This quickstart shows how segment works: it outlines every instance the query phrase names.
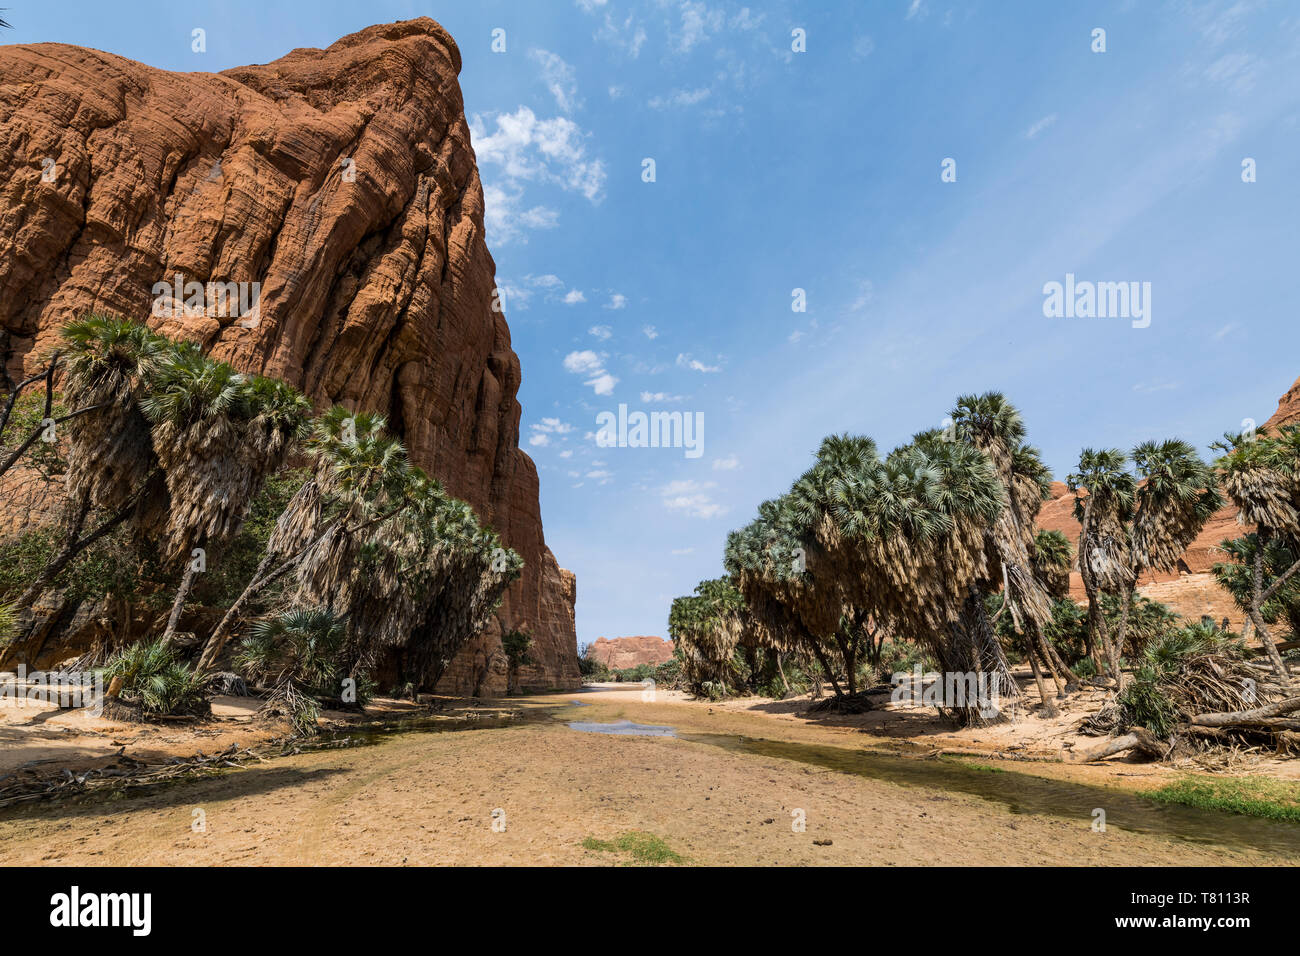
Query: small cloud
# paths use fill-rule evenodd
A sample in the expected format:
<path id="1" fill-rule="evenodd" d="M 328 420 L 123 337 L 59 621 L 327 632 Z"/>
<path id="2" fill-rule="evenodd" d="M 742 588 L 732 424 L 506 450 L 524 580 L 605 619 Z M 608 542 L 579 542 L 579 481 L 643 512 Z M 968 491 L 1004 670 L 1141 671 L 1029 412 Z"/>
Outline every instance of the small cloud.
<path id="1" fill-rule="evenodd" d="M 627 297 L 619 293 L 615 293 L 611 295 L 609 302 L 603 308 L 614 310 L 620 310 L 626 307 L 627 301 Z"/>
<path id="2" fill-rule="evenodd" d="M 548 435 L 544 434 L 534 434 L 529 439 L 529 445 L 533 447 L 539 447 L 548 446 L 550 443 L 550 439 Z"/>
<path id="3" fill-rule="evenodd" d="M 579 290 L 575 289 L 571 289 L 563 298 L 563 302 L 567 305 L 572 305 L 586 302 L 585 295 Z"/>
<path id="4" fill-rule="evenodd" d="M 596 395 L 605 396 L 612 394 L 613 390 L 619 379 L 608 373 L 603 366 L 603 360 L 591 350 L 573 351 L 564 357 L 563 364 L 565 370 L 577 375 L 585 376 L 584 384 L 592 387 Z"/>
<path id="5" fill-rule="evenodd" d="M 648 325 L 643 327 L 642 332 L 648 339 L 653 340 L 657 338 L 659 333 L 653 325 Z"/>
<path id="6" fill-rule="evenodd" d="M 713 470 L 726 471 L 737 470 L 740 466 L 739 460 L 734 454 L 725 458 L 715 459 L 712 464 Z"/>
<path id="7" fill-rule="evenodd" d="M 1167 382 L 1162 383 L 1141 383 L 1133 385 L 1133 391 L 1146 394 L 1164 391 L 1174 390 L 1178 387 L 1177 383 Z"/>
<path id="8" fill-rule="evenodd" d="M 598 325 L 590 328 L 587 332 L 601 341 L 605 341 L 612 337 L 612 329 L 608 326 L 602 325 Z"/>
<path id="9" fill-rule="evenodd" d="M 1227 324 L 1222 327 L 1212 335 L 1212 340 L 1216 341 L 1220 341 L 1231 333 L 1238 329 L 1238 323 L 1233 322 Z"/>
<path id="10" fill-rule="evenodd" d="M 928 8 L 924 0 L 911 0 L 905 18 L 907 20 L 922 18 L 928 15 Z"/>
<path id="11" fill-rule="evenodd" d="M 1040 119 L 1030 126 L 1024 133 L 1024 138 L 1030 140 L 1034 139 L 1045 130 L 1055 124 L 1058 118 L 1058 114 L 1052 113 Z"/>
<path id="12" fill-rule="evenodd" d="M 720 366 L 708 366 L 698 360 L 694 359 L 688 354 L 679 354 L 676 360 L 676 364 L 681 367 L 704 373 L 716 373 L 721 371 Z"/>
<path id="13" fill-rule="evenodd" d="M 855 39 L 852 46 L 853 55 L 855 59 L 863 59 L 869 56 L 874 52 L 875 44 L 871 36 L 864 35 Z"/>
<path id="14" fill-rule="evenodd" d="M 529 426 L 535 431 L 551 434 L 567 434 L 573 431 L 573 426 L 567 423 L 562 422 L 559 418 L 545 417 L 540 422 Z"/>
<path id="15" fill-rule="evenodd" d="M 692 547 L 686 547 L 688 548 L 676 549 L 672 549 L 671 554 L 675 556 L 680 556 L 692 554 L 696 550 Z"/>
<path id="16" fill-rule="evenodd" d="M 804 332 L 800 330 L 794 330 L 788 337 L 788 341 L 792 344 L 797 343 L 804 336 Z"/>

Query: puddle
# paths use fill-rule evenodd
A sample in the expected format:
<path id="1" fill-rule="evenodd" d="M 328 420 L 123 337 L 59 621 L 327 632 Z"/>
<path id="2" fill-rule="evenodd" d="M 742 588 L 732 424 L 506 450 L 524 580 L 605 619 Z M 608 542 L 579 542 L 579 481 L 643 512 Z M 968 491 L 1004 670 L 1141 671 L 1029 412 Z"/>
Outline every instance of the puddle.
<path id="1" fill-rule="evenodd" d="M 644 725 L 625 720 L 610 722 L 573 721 L 568 723 L 568 728 L 583 732 L 617 735 L 659 737 L 673 737 L 677 736 L 675 729 L 668 726 Z"/>
<path id="2" fill-rule="evenodd" d="M 1005 805 L 1011 813 L 1052 815 L 1079 822 L 1080 827 L 1091 827 L 1094 808 L 1104 808 L 1106 825 L 1141 833 L 1175 837 L 1190 841 L 1300 855 L 1300 826 L 1248 816 L 1162 803 L 1130 793 L 992 768 L 973 767 L 948 759 L 923 759 L 884 753 L 727 735 L 682 733 L 680 739 L 719 747 L 732 752 L 783 758 L 840 772 L 938 791 L 961 792 Z"/>

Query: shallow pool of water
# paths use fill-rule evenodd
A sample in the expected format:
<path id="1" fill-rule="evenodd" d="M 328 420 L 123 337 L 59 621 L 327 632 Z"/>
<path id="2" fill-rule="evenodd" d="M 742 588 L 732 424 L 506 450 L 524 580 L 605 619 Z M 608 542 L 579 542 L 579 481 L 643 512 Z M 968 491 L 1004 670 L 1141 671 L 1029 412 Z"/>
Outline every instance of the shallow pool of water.
<path id="1" fill-rule="evenodd" d="M 658 737 L 672 737 L 677 736 L 675 729 L 668 726 L 644 725 L 625 720 L 610 722 L 573 721 L 567 723 L 570 729 L 585 732 L 618 735 Z"/>

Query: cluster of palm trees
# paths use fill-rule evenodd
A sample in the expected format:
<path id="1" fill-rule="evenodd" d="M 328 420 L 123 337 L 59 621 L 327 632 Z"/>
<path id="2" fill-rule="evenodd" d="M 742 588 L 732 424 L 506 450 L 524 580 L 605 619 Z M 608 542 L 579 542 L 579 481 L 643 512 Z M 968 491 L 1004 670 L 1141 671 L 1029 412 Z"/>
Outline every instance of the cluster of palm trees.
<path id="1" fill-rule="evenodd" d="M 448 495 L 438 482 L 410 463 L 401 441 L 389 433 L 383 416 L 333 407 L 313 421 L 311 401 L 282 381 L 241 373 L 190 343 L 172 341 L 131 320 L 92 314 L 65 327 L 60 347 L 41 374 L 17 385 L 0 410 L 1 433 L 23 387 L 45 385 L 47 425 L 52 420 L 66 451 L 66 499 L 58 546 L 10 606 L 21 617 L 85 550 L 109 535 L 121 534 L 155 558 L 177 584 L 160 636 L 163 647 L 172 646 L 195 581 L 234 539 L 266 480 L 291 462 L 308 461 L 307 477 L 277 519 L 256 570 L 204 642 L 198 669 L 214 669 L 230 638 L 253 610 L 313 609 L 334 615 L 341 635 L 334 650 L 341 673 L 354 678 L 369 671 L 385 648 L 402 655 L 420 685 L 434 684 L 458 649 L 487 623 L 523 562 L 478 520 L 471 506 Z M 36 439 L 27 434 L 0 466 L 12 469 Z M 49 419 L 56 378 L 69 414 Z M 20 635 L 0 656 L 21 657 L 25 647 Z"/>
<path id="2" fill-rule="evenodd" d="M 734 649 L 747 643 L 806 654 L 818 661 L 837 694 L 854 695 L 858 654 L 882 633 L 919 643 L 943 673 L 976 674 L 1003 705 L 1021 696 L 999 634 L 1010 634 L 1030 665 L 1045 716 L 1056 712 L 1051 696 L 1064 697 L 1079 678 L 1051 639 L 1054 602 L 1069 596 L 1070 544 L 1061 534 L 1036 530 L 1035 519 L 1050 493 L 1051 475 L 1036 448 L 1028 444 L 1021 414 L 1002 394 L 992 392 L 959 397 L 944 428 L 926 431 L 882 457 L 871 438 L 846 435 L 826 437 L 813 464 L 782 497 L 761 503 L 756 520 L 729 535 L 724 554 L 725 578 L 701 584 L 694 595 L 674 601 L 669 624 L 687 669 L 721 675 Z M 1077 473 L 1070 476 L 1082 529 L 1077 546 L 1090 601 L 1089 651 L 1117 684 L 1136 582 L 1144 571 L 1170 569 L 1221 503 L 1215 472 L 1183 441 L 1143 443 L 1131 453 L 1084 450 Z M 1100 602 L 1106 596 L 1119 597 L 1123 609 L 1114 635 L 1108 630 Z M 949 702 L 951 715 L 975 723 L 989 709 L 968 702 Z"/>

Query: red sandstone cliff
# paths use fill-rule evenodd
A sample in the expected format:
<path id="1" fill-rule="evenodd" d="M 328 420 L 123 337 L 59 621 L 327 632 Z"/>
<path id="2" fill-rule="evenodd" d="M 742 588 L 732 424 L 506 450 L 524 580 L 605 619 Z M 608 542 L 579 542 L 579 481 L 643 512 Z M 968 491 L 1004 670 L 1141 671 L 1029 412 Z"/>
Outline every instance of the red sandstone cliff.
<path id="1" fill-rule="evenodd" d="M 587 647 L 585 656 L 589 659 L 600 663 L 612 670 L 620 670 L 637 667 L 643 664 L 657 665 L 671 660 L 674 649 L 674 642 L 654 636 L 633 636 L 610 639 L 601 636 L 592 644 Z"/>
<path id="2" fill-rule="evenodd" d="M 269 64 L 211 73 L 170 73 L 99 51 L 57 44 L 6 46 L 0 58 L 0 271 L 0 353 L 13 373 L 32 366 L 65 321 L 91 309 L 142 318 L 150 315 L 154 284 L 181 273 L 187 282 L 260 282 L 259 307 L 240 319 L 207 312 L 148 320 L 160 332 L 192 339 L 244 370 L 280 377 L 302 388 L 318 404 L 384 411 L 410 447 L 411 457 L 471 504 L 527 562 L 522 581 L 510 591 L 500 616 L 506 626 L 526 627 L 535 638 L 534 663 L 520 672 L 524 686 L 578 686 L 573 581 L 557 564 L 542 537 L 536 468 L 518 445 L 520 367 L 505 320 L 491 310 L 495 266 L 484 242 L 483 195 L 457 79 L 462 60 L 454 41 L 438 23 L 423 19 L 369 27 L 322 50 L 301 49 Z M 505 663 L 496 628 L 462 652 L 444 680 L 446 690 L 504 692 Z"/>
<path id="3" fill-rule="evenodd" d="M 1243 625 L 1243 616 L 1228 595 L 1218 587 L 1209 571 L 1213 564 L 1224 559 L 1218 547 L 1223 540 L 1240 536 L 1247 530 L 1237 523 L 1235 507 L 1227 506 L 1215 514 L 1181 558 L 1181 566 L 1174 572 L 1145 574 L 1139 584 L 1140 594 L 1166 604 L 1185 617 L 1196 618 L 1207 613 L 1217 620 L 1228 617 L 1236 629 Z M 1079 525 L 1073 516 L 1074 496 L 1062 482 L 1053 482 L 1052 499 L 1044 503 L 1037 522 L 1039 527 L 1063 532 L 1073 547 L 1077 549 Z M 1269 428 L 1300 422 L 1300 379 L 1283 396 L 1275 413 L 1262 427 Z M 1087 601 L 1080 574 L 1075 570 L 1071 575 L 1071 596 L 1081 602 Z"/>

